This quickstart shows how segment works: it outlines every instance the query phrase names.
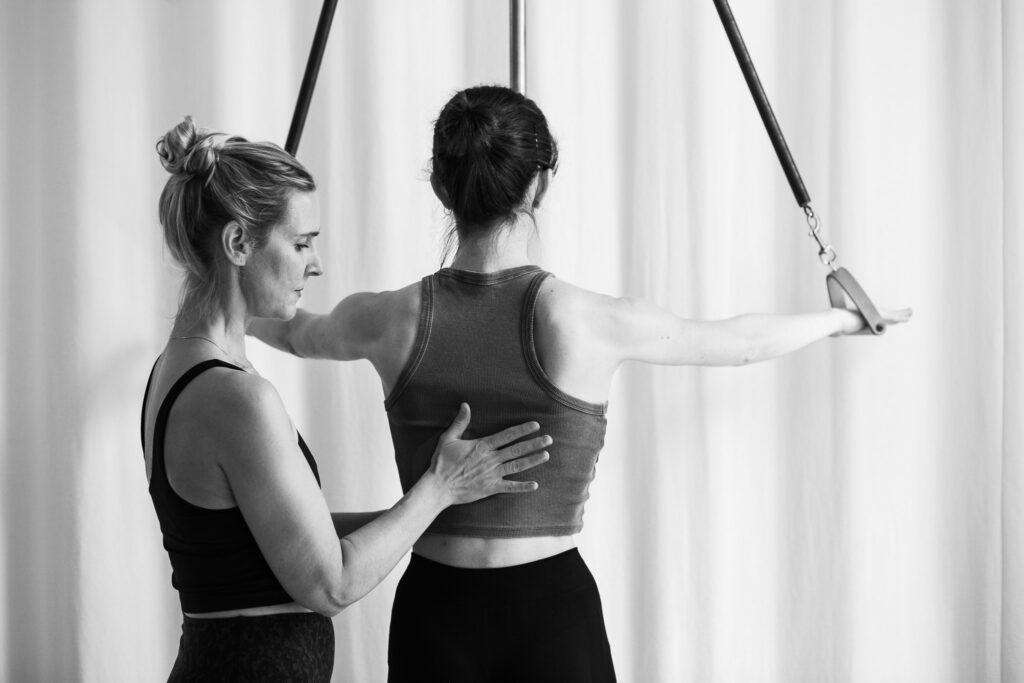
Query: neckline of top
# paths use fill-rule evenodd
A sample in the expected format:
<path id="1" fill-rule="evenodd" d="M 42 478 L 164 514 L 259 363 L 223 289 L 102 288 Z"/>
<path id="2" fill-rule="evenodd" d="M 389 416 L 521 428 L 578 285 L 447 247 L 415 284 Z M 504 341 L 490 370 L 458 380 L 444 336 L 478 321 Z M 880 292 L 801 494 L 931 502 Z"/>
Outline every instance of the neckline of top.
<path id="1" fill-rule="evenodd" d="M 444 268 L 438 271 L 439 275 L 447 276 L 466 283 L 480 285 L 491 285 L 514 279 L 526 274 L 534 273 L 542 271 L 540 266 L 529 264 L 487 273 L 450 268 Z"/>

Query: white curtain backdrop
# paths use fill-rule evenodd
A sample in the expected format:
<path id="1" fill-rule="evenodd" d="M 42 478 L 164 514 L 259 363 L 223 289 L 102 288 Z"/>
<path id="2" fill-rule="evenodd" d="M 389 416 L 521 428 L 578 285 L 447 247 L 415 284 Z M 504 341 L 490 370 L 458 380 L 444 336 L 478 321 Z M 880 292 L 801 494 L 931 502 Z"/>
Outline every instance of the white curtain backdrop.
<path id="1" fill-rule="evenodd" d="M 613 388 L 606 439 L 580 545 L 599 583 L 619 679 L 628 682 L 1024 683 L 1024 237 L 1024 8 L 1011 0 L 733 0 L 733 10 L 840 262 L 885 306 L 914 306 L 914 321 L 879 338 L 830 339 L 785 359 L 740 369 L 624 367 Z M 319 0 L 111 0 L 95 2 L 7 0 L 0 5 L 0 325 L 0 433 L 0 679 L 7 681 L 153 681 L 165 678 L 176 651 L 181 616 L 146 486 L 137 420 L 147 372 L 168 333 L 178 276 L 162 244 L 155 205 L 166 176 L 152 148 L 156 138 L 188 113 L 206 127 L 284 142 L 320 5 Z M 540 218 L 542 264 L 558 276 L 599 291 L 645 297 L 688 317 L 719 318 L 747 311 L 808 312 L 826 306 L 824 275 L 710 1 L 533 0 L 528 15 L 529 94 L 542 106 L 561 145 L 561 165 Z M 507 82 L 507 3 L 503 0 L 341 0 L 299 155 L 322 186 L 324 276 L 308 288 L 305 306 L 322 311 L 349 292 L 400 287 L 437 268 L 445 219 L 426 182 L 433 119 L 454 90 L 482 82 Z M 381 509 L 400 496 L 379 384 L 370 365 L 297 361 L 252 341 L 249 356 L 277 386 L 319 462 L 332 509 Z M 403 564 L 377 591 L 336 618 L 336 681 L 384 681 L 390 602 Z"/>

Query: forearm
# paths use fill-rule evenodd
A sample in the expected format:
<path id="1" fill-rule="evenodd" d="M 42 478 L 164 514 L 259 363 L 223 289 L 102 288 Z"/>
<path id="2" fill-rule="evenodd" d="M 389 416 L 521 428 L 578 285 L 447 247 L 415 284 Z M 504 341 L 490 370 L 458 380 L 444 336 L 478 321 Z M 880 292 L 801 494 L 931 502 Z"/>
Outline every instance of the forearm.
<path id="1" fill-rule="evenodd" d="M 798 350 L 816 341 L 833 335 L 855 332 L 863 325 L 862 319 L 854 312 L 843 309 L 830 309 L 820 313 L 785 315 L 745 314 L 728 321 L 733 330 L 744 343 L 746 350 L 738 358 L 740 364 L 752 363 L 776 358 Z"/>
<path id="2" fill-rule="evenodd" d="M 387 511 L 382 510 L 377 511 L 361 512 L 332 512 L 331 516 L 338 538 L 342 538 L 354 532 L 364 526 L 372 522 Z"/>
<path id="3" fill-rule="evenodd" d="M 432 473 L 426 473 L 393 508 L 379 514 L 375 519 L 340 539 L 342 553 L 344 594 L 342 601 L 347 604 L 357 601 L 378 585 L 419 538 L 434 519 L 448 504 L 448 493 L 443 484 Z"/>

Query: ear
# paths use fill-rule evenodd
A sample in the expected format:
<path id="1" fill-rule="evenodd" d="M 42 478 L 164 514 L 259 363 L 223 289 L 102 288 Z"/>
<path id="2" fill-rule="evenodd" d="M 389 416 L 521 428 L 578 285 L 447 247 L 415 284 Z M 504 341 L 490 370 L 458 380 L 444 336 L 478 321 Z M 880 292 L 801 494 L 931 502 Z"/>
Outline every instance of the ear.
<path id="1" fill-rule="evenodd" d="M 430 180 L 431 186 L 435 194 L 446 210 L 452 210 L 452 203 L 447 191 L 441 183 L 436 174 L 433 171 L 430 176 Z"/>
<path id="2" fill-rule="evenodd" d="M 248 233 L 241 224 L 233 220 L 227 223 L 222 230 L 221 239 L 222 247 L 229 262 L 237 266 L 244 266 L 254 251 L 252 241 Z"/>
<path id="3" fill-rule="evenodd" d="M 532 208 L 535 209 L 539 208 L 548 188 L 550 179 L 550 171 L 547 169 L 541 169 L 537 174 L 535 181 L 536 185 L 532 204 Z"/>

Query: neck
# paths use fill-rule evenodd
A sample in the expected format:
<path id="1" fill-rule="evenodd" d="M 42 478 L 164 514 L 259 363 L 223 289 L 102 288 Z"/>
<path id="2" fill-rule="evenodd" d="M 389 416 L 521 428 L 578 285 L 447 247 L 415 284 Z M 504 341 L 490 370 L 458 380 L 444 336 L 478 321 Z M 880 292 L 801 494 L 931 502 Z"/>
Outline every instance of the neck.
<path id="1" fill-rule="evenodd" d="M 244 315 L 231 315 L 229 311 L 218 310 L 203 318 L 189 320 L 179 315 L 171 331 L 171 338 L 179 338 L 184 337 L 205 339 L 211 342 L 237 361 L 247 361 L 245 343 L 246 319 Z"/>
<path id="2" fill-rule="evenodd" d="M 469 230 L 471 236 L 459 239 L 459 247 L 451 265 L 455 269 L 487 273 L 534 263 L 529 253 L 535 230 L 531 222 L 525 217 L 520 217 L 513 225 L 493 228 L 489 230 Z"/>

